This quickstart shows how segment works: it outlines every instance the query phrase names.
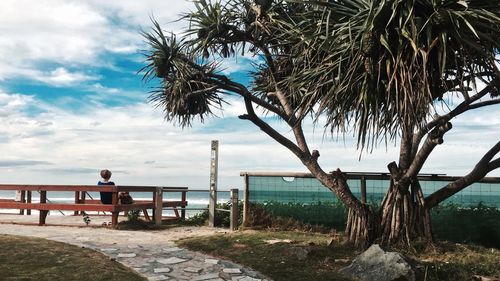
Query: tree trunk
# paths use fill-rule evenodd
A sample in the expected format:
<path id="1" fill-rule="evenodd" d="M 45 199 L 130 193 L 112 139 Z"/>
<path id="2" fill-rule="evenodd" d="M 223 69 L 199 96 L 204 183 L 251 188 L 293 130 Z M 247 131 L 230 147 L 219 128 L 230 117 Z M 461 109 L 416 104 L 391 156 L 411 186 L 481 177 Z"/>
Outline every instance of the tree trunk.
<path id="1" fill-rule="evenodd" d="M 376 218 L 374 213 L 367 204 L 362 204 L 359 209 L 349 208 L 346 229 L 346 234 L 350 242 L 354 243 L 355 247 L 365 248 L 371 244 L 375 240 Z"/>
<path id="2" fill-rule="evenodd" d="M 357 247 L 364 248 L 375 242 L 385 245 L 402 244 L 410 245 L 411 241 L 417 238 L 422 238 L 430 242 L 433 241 L 432 231 L 429 210 L 425 205 L 424 196 L 419 182 L 416 180 L 406 186 L 399 184 L 395 184 L 391 179 L 391 184 L 384 198 L 381 206 L 379 212 L 375 213 L 368 204 L 362 204 L 360 208 L 349 208 L 346 227 L 346 234 L 349 240 Z"/>
<path id="3" fill-rule="evenodd" d="M 425 205 L 423 193 L 418 181 L 411 182 L 411 193 L 409 189 L 410 184 L 400 183 L 395 183 L 391 179 L 391 185 L 381 205 L 380 214 L 381 217 L 377 236 L 382 244 L 394 244 L 403 243 L 409 245 L 414 238 L 421 237 L 432 242 L 432 232 L 429 211 Z"/>

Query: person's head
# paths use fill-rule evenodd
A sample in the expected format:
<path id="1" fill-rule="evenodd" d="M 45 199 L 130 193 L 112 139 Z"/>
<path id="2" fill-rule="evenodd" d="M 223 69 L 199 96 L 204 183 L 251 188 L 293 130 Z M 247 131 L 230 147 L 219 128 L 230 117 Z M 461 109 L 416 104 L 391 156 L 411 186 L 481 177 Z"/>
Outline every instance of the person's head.
<path id="1" fill-rule="evenodd" d="M 110 171 L 106 169 L 102 170 L 101 169 L 100 175 L 103 179 L 107 181 L 108 180 L 109 180 L 112 174 L 111 171 Z"/>

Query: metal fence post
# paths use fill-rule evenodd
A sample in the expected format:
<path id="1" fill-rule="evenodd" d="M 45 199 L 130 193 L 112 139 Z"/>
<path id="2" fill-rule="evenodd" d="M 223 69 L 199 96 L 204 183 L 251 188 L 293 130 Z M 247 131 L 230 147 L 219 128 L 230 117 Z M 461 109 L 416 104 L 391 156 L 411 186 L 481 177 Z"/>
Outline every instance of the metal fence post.
<path id="1" fill-rule="evenodd" d="M 245 174 L 244 177 L 244 189 L 243 208 L 243 218 L 242 225 L 244 226 L 246 225 L 249 213 L 249 178 L 248 174 Z"/>
<path id="2" fill-rule="evenodd" d="M 239 213 L 238 215 L 239 205 L 239 198 L 238 189 L 231 189 L 230 193 L 231 195 L 231 199 L 230 218 L 230 227 L 231 231 L 233 231 L 237 230 L 238 226 L 238 221 Z"/>
<path id="3" fill-rule="evenodd" d="M 364 204 L 366 204 L 366 186 L 366 179 L 363 175 L 360 180 L 360 188 L 361 202 Z"/>

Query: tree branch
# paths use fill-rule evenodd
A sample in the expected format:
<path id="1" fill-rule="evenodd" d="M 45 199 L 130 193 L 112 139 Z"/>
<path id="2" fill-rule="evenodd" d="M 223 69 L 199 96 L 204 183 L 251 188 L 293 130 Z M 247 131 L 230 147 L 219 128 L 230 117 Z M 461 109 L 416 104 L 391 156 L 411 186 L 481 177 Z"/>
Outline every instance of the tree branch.
<path id="1" fill-rule="evenodd" d="M 228 78 L 224 75 L 214 74 L 211 76 L 219 81 L 215 81 L 222 89 L 233 92 L 240 95 L 244 98 L 248 98 L 254 103 L 274 113 L 286 121 L 287 115 L 277 107 L 269 103 L 262 99 L 251 94 L 245 86 L 239 83 L 233 81 Z"/>
<path id="2" fill-rule="evenodd" d="M 268 124 L 261 119 L 256 115 L 252 105 L 252 101 L 248 97 L 244 97 L 245 105 L 248 115 L 242 115 L 238 118 L 251 121 L 253 123 L 258 127 L 265 133 L 282 145 L 289 149 L 292 152 L 301 160 L 307 157 L 298 146 L 291 141 L 287 138 L 278 132 Z"/>
<path id="3" fill-rule="evenodd" d="M 497 99 L 485 101 L 470 105 L 468 110 L 475 109 L 482 107 L 496 104 L 500 104 L 500 98 L 498 99 Z"/>
<path id="4" fill-rule="evenodd" d="M 418 152 L 414 157 L 413 160 L 405 174 L 404 178 L 412 178 L 416 176 L 420 171 L 423 165 L 427 159 L 430 154 L 437 145 L 442 143 L 444 134 L 452 128 L 452 124 L 449 122 L 441 125 L 430 132 L 427 137 L 426 140 Z"/>
<path id="5" fill-rule="evenodd" d="M 292 128 L 297 144 L 302 151 L 308 155 L 310 155 L 309 147 L 305 138 L 301 122 L 296 122 Z M 317 158 L 319 157 L 319 153 L 318 151 L 318 156 L 314 158 L 316 158 L 317 161 Z"/>
<path id="6" fill-rule="evenodd" d="M 497 159 L 492 161 L 488 164 L 488 172 L 490 172 L 498 168 L 500 168 L 500 158 Z"/>
<path id="7" fill-rule="evenodd" d="M 482 90 L 468 99 L 464 101 L 447 114 L 438 117 L 428 123 L 415 134 L 413 138 L 412 153 L 413 157 L 416 155 L 421 141 L 424 136 L 431 130 L 438 125 L 449 121 L 453 118 L 471 109 L 480 108 L 476 107 L 471 108 L 471 104 L 491 92 L 492 86 L 488 85 Z"/>
<path id="8" fill-rule="evenodd" d="M 470 173 L 463 177 L 453 182 L 448 184 L 442 188 L 436 191 L 430 195 L 425 199 L 425 203 L 428 208 L 434 207 L 446 199 L 462 190 L 471 184 L 485 177 L 487 173 L 495 169 L 500 167 L 500 158 L 492 161 L 491 160 L 494 156 L 500 152 L 500 142 L 497 142 L 483 157 L 476 165 Z"/>

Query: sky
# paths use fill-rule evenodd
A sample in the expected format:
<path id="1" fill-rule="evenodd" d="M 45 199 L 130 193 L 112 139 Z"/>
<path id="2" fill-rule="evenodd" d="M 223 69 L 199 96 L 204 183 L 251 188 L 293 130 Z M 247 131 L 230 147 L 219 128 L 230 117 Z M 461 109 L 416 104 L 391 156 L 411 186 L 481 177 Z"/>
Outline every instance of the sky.
<path id="1" fill-rule="evenodd" d="M 243 182 L 239 175 L 243 171 L 277 171 L 306 172 L 298 159 L 247 121 L 236 118 L 245 111 L 242 101 L 234 98 L 223 112 L 215 112 L 220 117 L 194 123 L 191 128 L 182 129 L 164 120 L 162 111 L 147 101 L 149 86 L 144 84 L 137 72 L 144 64 L 143 50 L 147 48 L 139 32 L 151 29 L 150 17 L 154 17 L 166 31 L 180 33 L 187 23 L 175 21 L 181 13 L 189 11 L 193 3 L 181 0 L 130 0 L 110 1 L 90 0 L 86 1 L 66 0 L 1 0 L 0 8 L 0 182 L 24 184 L 94 184 L 99 178 L 98 174 L 101 169 L 111 169 L 115 183 L 123 185 L 187 186 L 196 189 L 207 189 L 209 184 L 210 140 L 219 140 L 219 189 L 242 188 Z M 421 171 L 427 173 L 439 173 L 457 176 L 467 173 L 488 149 L 500 140 L 500 115 L 497 107 L 471 112 L 453 120 L 454 129 L 445 136 L 445 143 L 437 148 Z M 320 163 L 327 172 L 339 168 L 344 171 L 386 172 L 386 164 L 397 159 L 398 147 L 381 145 L 370 154 L 364 153 L 360 162 L 354 139 L 350 135 L 331 138 L 325 135 L 322 126 L 315 127 L 308 121 L 305 128 L 311 148 L 321 151 Z M 244 79 L 256 57 L 241 57 L 223 62 L 224 74 L 238 80 Z M 291 133 L 277 121 L 269 120 L 285 134 Z M 488 176 L 500 176 L 500 171 L 495 171 Z"/>

